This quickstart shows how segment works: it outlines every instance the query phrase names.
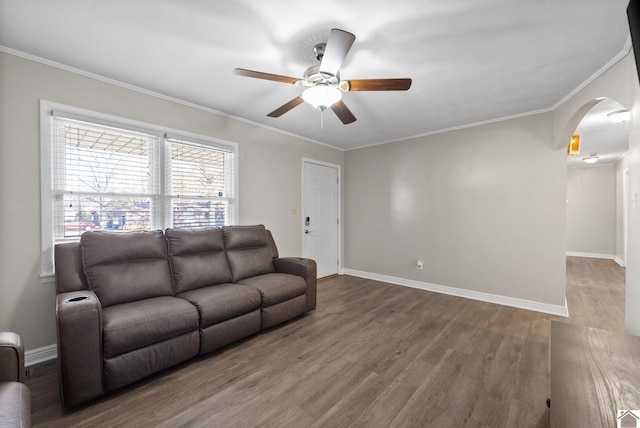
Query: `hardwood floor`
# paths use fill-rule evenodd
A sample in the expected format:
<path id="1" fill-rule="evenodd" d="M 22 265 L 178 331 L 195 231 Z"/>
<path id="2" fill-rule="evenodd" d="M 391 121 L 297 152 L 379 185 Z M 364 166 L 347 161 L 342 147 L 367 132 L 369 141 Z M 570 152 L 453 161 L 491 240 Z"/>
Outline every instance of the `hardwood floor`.
<path id="1" fill-rule="evenodd" d="M 625 281 L 625 270 L 611 260 L 567 257 L 567 299 L 570 316 L 569 323 L 624 333 Z"/>
<path id="2" fill-rule="evenodd" d="M 71 411 L 61 411 L 54 363 L 34 368 L 27 382 L 33 393 L 33 426 L 60 427 L 141 426 L 186 427 L 547 427 L 549 414 L 545 402 L 549 392 L 549 336 L 551 319 L 623 332 L 624 290 L 624 270 L 612 261 L 569 257 L 567 261 L 567 295 L 570 317 L 563 318 L 346 276 L 333 277 L 318 283 L 318 310 L 295 321 L 270 330 L 221 351 L 187 363 Z"/>

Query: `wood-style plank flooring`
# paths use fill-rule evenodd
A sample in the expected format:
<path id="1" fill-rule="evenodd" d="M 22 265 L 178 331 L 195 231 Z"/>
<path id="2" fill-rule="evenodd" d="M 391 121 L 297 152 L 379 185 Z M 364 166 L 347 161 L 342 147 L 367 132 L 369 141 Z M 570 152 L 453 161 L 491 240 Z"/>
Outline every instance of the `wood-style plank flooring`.
<path id="1" fill-rule="evenodd" d="M 104 397 L 72 411 L 61 411 L 54 363 L 34 367 L 27 381 L 33 396 L 33 425 L 46 427 L 446 427 L 547 427 L 549 415 L 545 400 L 549 394 L 549 347 L 550 319 L 624 332 L 625 270 L 612 261 L 569 257 L 567 261 L 567 295 L 570 317 L 564 318 L 346 276 L 335 277 L 318 282 L 318 310 L 290 323 L 259 334 L 216 353 L 192 361 Z"/>

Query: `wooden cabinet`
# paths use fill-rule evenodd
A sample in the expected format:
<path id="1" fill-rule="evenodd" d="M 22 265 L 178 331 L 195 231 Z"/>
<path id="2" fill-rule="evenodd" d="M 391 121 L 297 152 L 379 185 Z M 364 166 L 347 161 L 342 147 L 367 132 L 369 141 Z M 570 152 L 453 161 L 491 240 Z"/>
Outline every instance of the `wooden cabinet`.
<path id="1" fill-rule="evenodd" d="M 617 427 L 617 410 L 640 410 L 640 338 L 612 332 L 559 322 L 552 321 L 550 349 L 551 358 L 550 389 L 550 427 L 555 428 L 588 427 Z"/>

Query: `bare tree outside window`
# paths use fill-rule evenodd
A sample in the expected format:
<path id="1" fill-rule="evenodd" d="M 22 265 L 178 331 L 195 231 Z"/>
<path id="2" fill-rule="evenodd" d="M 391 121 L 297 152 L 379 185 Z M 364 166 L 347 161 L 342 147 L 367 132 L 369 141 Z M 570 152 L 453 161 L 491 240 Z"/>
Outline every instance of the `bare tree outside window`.
<path id="1" fill-rule="evenodd" d="M 130 230 L 151 229 L 151 204 L 152 194 L 149 181 L 149 146 L 154 144 L 154 140 L 96 127 L 67 124 L 64 130 L 65 137 L 64 154 L 65 159 L 64 174 L 60 178 L 64 209 L 64 238 L 78 236 L 86 230 Z"/>

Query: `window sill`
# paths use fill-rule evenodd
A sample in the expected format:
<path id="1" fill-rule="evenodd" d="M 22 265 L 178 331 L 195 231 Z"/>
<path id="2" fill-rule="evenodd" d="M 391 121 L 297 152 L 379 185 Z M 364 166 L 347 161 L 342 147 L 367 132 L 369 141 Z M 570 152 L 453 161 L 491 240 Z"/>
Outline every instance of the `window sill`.
<path id="1" fill-rule="evenodd" d="M 40 276 L 41 283 L 45 284 L 50 283 L 54 283 L 55 281 L 55 273 L 41 273 Z"/>

